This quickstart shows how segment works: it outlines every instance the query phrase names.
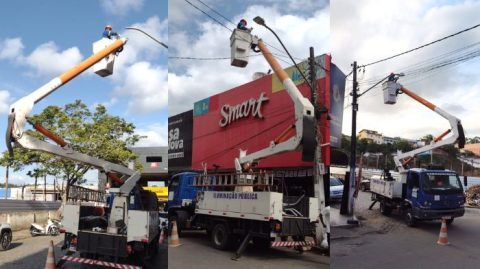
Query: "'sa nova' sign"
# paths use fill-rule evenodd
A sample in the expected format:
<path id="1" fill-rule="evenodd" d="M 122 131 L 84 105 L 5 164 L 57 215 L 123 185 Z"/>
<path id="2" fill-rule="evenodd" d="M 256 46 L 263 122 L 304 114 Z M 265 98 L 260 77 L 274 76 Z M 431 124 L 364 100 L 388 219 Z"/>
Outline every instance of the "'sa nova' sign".
<path id="1" fill-rule="evenodd" d="M 219 122 L 220 127 L 224 127 L 237 120 L 243 118 L 251 116 L 252 117 L 263 118 L 261 111 L 262 104 L 268 100 L 268 99 L 263 91 L 258 98 L 259 99 L 252 98 L 241 103 L 233 106 L 228 104 L 223 105 L 220 112 L 222 116 L 222 118 Z"/>

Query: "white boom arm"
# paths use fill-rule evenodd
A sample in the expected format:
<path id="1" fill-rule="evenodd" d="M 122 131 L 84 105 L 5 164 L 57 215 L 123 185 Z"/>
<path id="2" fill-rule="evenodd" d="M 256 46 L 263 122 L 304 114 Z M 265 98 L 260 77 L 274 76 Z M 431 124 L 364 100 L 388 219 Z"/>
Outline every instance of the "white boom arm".
<path id="1" fill-rule="evenodd" d="M 20 99 L 10 106 L 6 138 L 7 147 L 12 155 L 13 153 L 12 142 L 16 142 L 23 147 L 27 149 L 41 151 L 49 153 L 93 166 L 107 173 L 113 172 L 128 176 L 129 178 L 119 190 L 123 193 L 129 193 L 140 177 L 139 173 L 124 166 L 113 163 L 74 151 L 68 147 L 68 144 L 61 138 L 47 130 L 37 123 L 32 123 L 35 129 L 57 143 L 58 145 L 48 143 L 30 136 L 25 133 L 25 125 L 28 121 L 28 117 L 32 110 L 34 105 L 47 96 L 101 60 L 109 56 L 114 57 L 115 52 L 128 42 L 126 38 L 118 38 L 105 48 L 94 54 L 82 62 L 59 76 L 53 79 L 30 94 Z"/>
<path id="2" fill-rule="evenodd" d="M 450 129 L 445 132 L 434 140 L 428 145 L 408 152 L 402 153 L 400 150 L 394 158 L 394 161 L 399 172 L 407 171 L 404 166 L 413 159 L 414 156 L 420 153 L 432 150 L 441 146 L 458 143 L 459 147 L 463 148 L 465 141 L 464 131 L 460 120 L 437 106 L 407 89 L 397 82 L 393 75 L 389 80 L 383 84 L 385 103 L 390 104 L 394 104 L 396 101 L 396 95 L 403 93 L 435 112 L 444 118 L 447 119 L 450 125 Z M 445 139 L 442 138 L 451 132 L 453 134 Z M 402 162 L 405 158 L 406 160 Z"/>
<path id="3" fill-rule="evenodd" d="M 307 132 L 312 132 L 309 138 L 313 139 L 314 108 L 310 101 L 306 98 L 301 93 L 288 75 L 273 56 L 262 40 L 250 34 L 251 32 L 235 29 L 231 37 L 232 43 L 232 58 L 237 51 L 242 51 L 238 47 L 234 47 L 236 39 L 246 43 L 248 50 L 252 44 L 257 46 L 277 76 L 284 86 L 288 94 L 294 103 L 295 121 L 291 128 L 295 128 L 296 131 L 294 136 L 285 141 L 271 141 L 269 147 L 247 155 L 245 151 L 241 151 L 240 156 L 235 161 L 237 172 L 242 173 L 242 164 L 249 164 L 258 160 L 281 153 L 297 150 L 302 146 L 302 141 L 307 137 L 303 135 Z M 232 65 L 236 62 L 232 60 Z M 246 39 L 251 42 L 245 42 Z M 243 62 L 243 66 L 247 65 Z"/>

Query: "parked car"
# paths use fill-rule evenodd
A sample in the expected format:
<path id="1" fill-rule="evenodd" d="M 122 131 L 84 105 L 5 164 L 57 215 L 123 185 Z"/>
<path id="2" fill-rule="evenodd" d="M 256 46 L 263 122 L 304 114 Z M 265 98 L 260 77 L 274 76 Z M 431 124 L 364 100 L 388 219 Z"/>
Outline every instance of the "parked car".
<path id="1" fill-rule="evenodd" d="M 11 224 L 4 223 L 0 223 L 0 250 L 5 250 L 9 249 L 12 239 L 12 231 L 10 225 Z"/>
<path id="2" fill-rule="evenodd" d="M 343 190 L 344 186 L 341 180 L 337 178 L 334 177 L 330 177 L 330 200 L 333 201 L 340 201 L 342 198 L 343 194 Z"/>

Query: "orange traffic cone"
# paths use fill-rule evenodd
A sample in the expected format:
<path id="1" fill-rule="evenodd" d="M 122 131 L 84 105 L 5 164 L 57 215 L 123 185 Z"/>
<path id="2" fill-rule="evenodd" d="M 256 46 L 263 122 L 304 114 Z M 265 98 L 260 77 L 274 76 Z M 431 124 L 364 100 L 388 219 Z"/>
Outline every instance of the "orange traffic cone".
<path id="1" fill-rule="evenodd" d="M 442 223 L 439 235 L 439 240 L 438 238 L 437 244 L 442 245 L 447 245 L 449 244 L 447 230 L 447 226 L 446 221 L 443 217 L 442 219 Z"/>
<path id="2" fill-rule="evenodd" d="M 169 246 L 172 247 L 177 247 L 181 245 L 179 239 L 177 227 L 176 221 L 172 221 L 172 231 L 170 239 L 170 243 Z"/>
<path id="3" fill-rule="evenodd" d="M 165 239 L 164 229 L 162 227 L 159 239 L 159 244 L 163 244 Z"/>
<path id="4" fill-rule="evenodd" d="M 54 246 L 53 241 L 50 241 L 50 245 L 48 249 L 47 257 L 45 267 L 45 269 L 56 269 L 55 263 Z"/>

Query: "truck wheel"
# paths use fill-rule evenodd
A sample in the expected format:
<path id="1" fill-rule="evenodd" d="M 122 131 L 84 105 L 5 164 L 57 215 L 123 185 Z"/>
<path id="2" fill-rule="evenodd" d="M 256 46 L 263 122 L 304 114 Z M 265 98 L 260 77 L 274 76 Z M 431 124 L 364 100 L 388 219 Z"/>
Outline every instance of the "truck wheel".
<path id="1" fill-rule="evenodd" d="M 0 250 L 7 250 L 10 246 L 12 239 L 12 232 L 8 230 L 7 230 L 3 232 L 2 233 L 0 237 Z"/>
<path id="2" fill-rule="evenodd" d="M 219 223 L 214 226 L 212 233 L 211 239 L 213 244 L 215 248 L 223 250 L 229 249 L 231 238 L 230 232 L 229 234 L 226 224 L 222 223 Z"/>
<path id="3" fill-rule="evenodd" d="M 413 215 L 412 209 L 411 208 L 407 208 L 405 212 L 405 221 L 407 225 L 407 226 L 411 227 L 415 227 L 417 222 L 417 220 Z"/>
<path id="4" fill-rule="evenodd" d="M 391 214 L 392 210 L 392 208 L 391 207 L 386 205 L 385 202 L 380 202 L 380 210 L 381 214 L 386 215 L 384 216 L 389 216 Z"/>
<path id="5" fill-rule="evenodd" d="M 446 222 L 447 225 L 451 225 L 453 223 L 454 219 L 455 218 L 449 218 L 451 219 L 447 219 Z"/>
<path id="6" fill-rule="evenodd" d="M 366 191 L 366 187 L 365 184 L 361 184 L 360 187 L 361 191 L 365 192 Z"/>

